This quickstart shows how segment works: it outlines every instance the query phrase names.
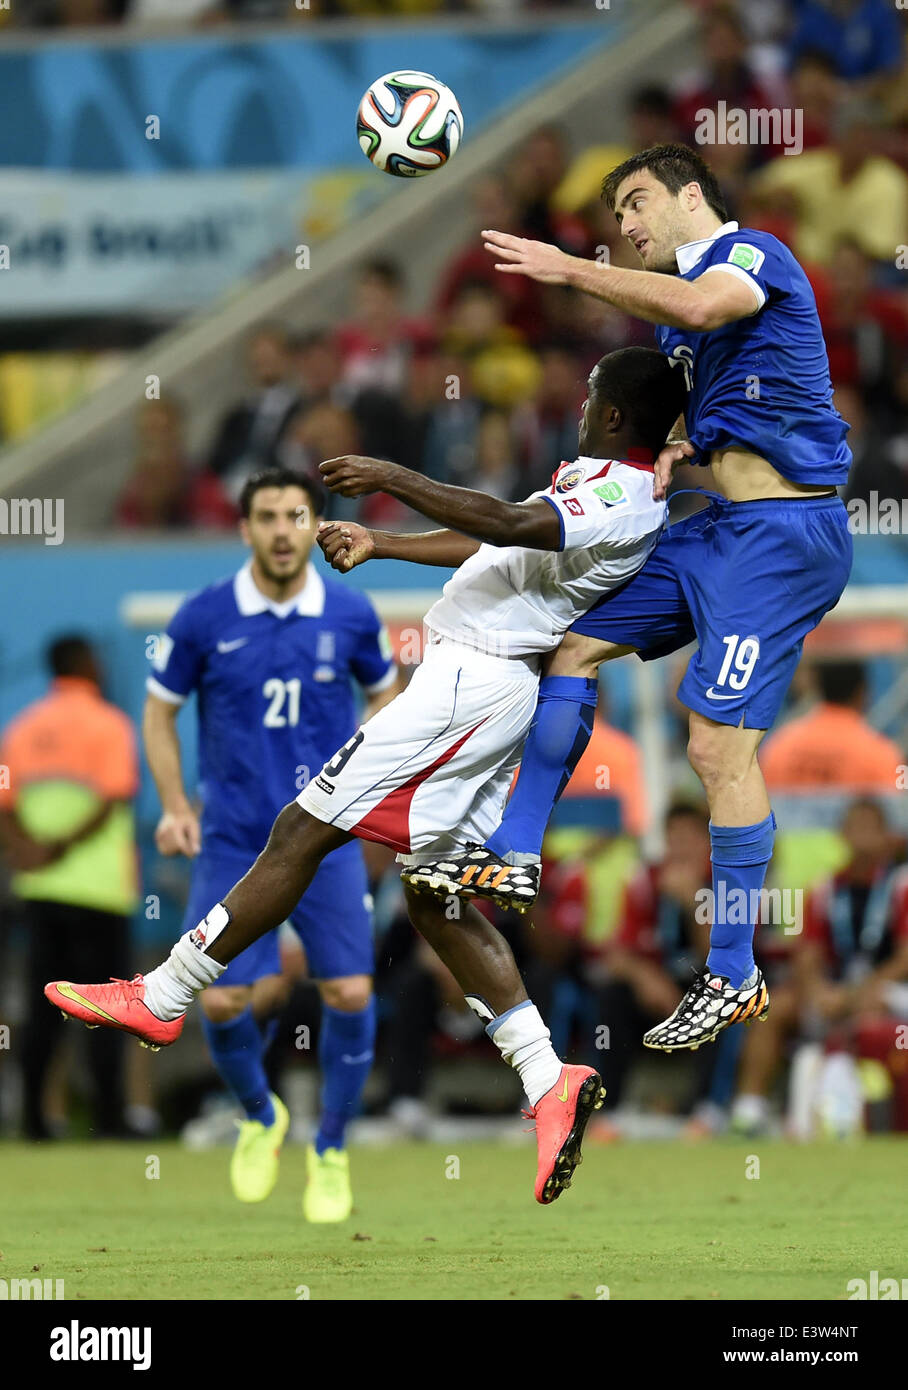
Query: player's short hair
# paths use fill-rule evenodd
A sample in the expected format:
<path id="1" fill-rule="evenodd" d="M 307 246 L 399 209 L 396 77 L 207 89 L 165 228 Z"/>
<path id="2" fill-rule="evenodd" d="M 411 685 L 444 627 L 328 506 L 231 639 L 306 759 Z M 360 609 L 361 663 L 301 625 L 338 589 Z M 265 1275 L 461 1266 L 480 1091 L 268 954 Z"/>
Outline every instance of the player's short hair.
<path id="1" fill-rule="evenodd" d="M 251 513 L 253 499 L 257 492 L 266 488 L 277 488 L 298 487 L 305 491 L 316 515 L 320 517 L 324 514 L 325 504 L 325 491 L 320 481 L 309 474 L 303 474 L 287 467 L 273 466 L 254 473 L 247 479 L 240 494 L 239 503 L 241 515 L 248 519 Z"/>
<path id="2" fill-rule="evenodd" d="M 81 674 L 94 664 L 94 652 L 91 644 L 87 638 L 80 634 L 68 633 L 55 638 L 46 648 L 45 657 L 48 668 L 55 677 Z"/>
<path id="3" fill-rule="evenodd" d="M 618 187 L 629 177 L 646 169 L 675 196 L 689 183 L 698 182 L 708 205 L 724 224 L 728 219 L 727 208 L 717 179 L 699 154 L 686 145 L 669 143 L 653 146 L 630 157 L 610 172 L 603 181 L 602 196 L 611 211 L 615 211 Z"/>
<path id="4" fill-rule="evenodd" d="M 671 366 L 665 355 L 652 348 L 630 347 L 613 351 L 602 358 L 595 367 L 590 388 L 590 399 L 597 410 L 607 402 L 617 406 L 641 445 L 657 452 L 662 448 L 672 427 L 683 412 L 686 396 L 682 372 Z"/>
<path id="5" fill-rule="evenodd" d="M 865 667 L 859 662 L 847 662 L 824 662 L 817 665 L 816 672 L 817 682 L 822 700 L 827 703 L 839 705 L 851 705 L 866 685 Z"/>

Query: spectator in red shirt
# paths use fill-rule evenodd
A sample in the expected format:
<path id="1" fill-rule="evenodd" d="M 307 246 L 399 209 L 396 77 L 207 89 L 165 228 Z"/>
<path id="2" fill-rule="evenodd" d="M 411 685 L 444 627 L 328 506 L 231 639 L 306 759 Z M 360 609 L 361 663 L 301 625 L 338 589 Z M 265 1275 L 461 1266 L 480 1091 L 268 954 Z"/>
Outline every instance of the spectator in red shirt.
<path id="1" fill-rule="evenodd" d="M 510 190 L 506 178 L 499 176 L 480 180 L 473 188 L 474 226 L 469 237 L 441 274 L 435 300 L 435 312 L 440 324 L 446 324 L 448 315 L 465 285 L 486 282 L 503 299 L 505 321 L 529 339 L 540 332 L 540 286 L 525 276 L 504 276 L 495 271 L 492 259 L 483 248 L 480 233 L 485 228 L 501 229 L 517 235 L 526 235 L 516 199 Z"/>
<path id="2" fill-rule="evenodd" d="M 854 240 L 842 238 L 837 245 L 827 272 L 814 272 L 812 278 L 818 290 L 817 303 L 828 352 L 831 378 L 837 385 L 852 386 L 861 391 L 870 407 L 893 412 L 895 373 L 908 348 L 908 314 L 898 293 L 876 287 L 873 282 L 873 265 L 866 253 Z"/>
<path id="3" fill-rule="evenodd" d="M 338 329 L 336 340 L 341 356 L 343 381 L 354 393 L 372 387 L 392 394 L 404 392 L 410 359 L 416 350 L 425 350 L 433 339 L 427 323 L 406 316 L 402 309 L 403 277 L 398 267 L 390 260 L 374 259 L 362 266 L 355 283 L 353 313 L 350 319 Z"/>
<path id="4" fill-rule="evenodd" d="M 731 5 L 717 5 L 703 17 L 702 46 L 705 62 L 703 70 L 694 74 L 681 88 L 675 102 L 674 117 L 686 143 L 696 144 L 696 133 L 701 111 L 716 111 L 720 101 L 725 102 L 727 111 L 771 108 L 778 105 L 775 96 L 755 74 L 748 57 L 748 41 L 742 21 Z M 770 146 L 751 145 L 750 150 L 752 163 L 762 162 L 777 152 Z"/>
<path id="5" fill-rule="evenodd" d="M 203 529 L 234 529 L 239 514 L 216 476 L 208 470 L 195 470 L 188 459 L 183 442 L 183 409 L 172 397 L 144 402 L 137 416 L 137 456 L 133 471 L 117 503 L 115 517 L 117 525 L 128 528 L 165 529 L 188 527 Z"/>

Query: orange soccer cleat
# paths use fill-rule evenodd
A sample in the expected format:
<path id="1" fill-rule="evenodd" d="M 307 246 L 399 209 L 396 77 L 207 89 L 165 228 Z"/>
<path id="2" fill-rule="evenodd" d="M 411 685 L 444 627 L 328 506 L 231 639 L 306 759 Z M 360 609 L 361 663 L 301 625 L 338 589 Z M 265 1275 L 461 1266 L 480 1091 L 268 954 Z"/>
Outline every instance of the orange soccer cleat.
<path id="1" fill-rule="evenodd" d="M 53 981 L 45 986 L 44 995 L 67 1016 L 78 1019 L 88 1026 L 120 1029 L 136 1036 L 142 1045 L 155 1051 L 176 1041 L 182 1030 L 185 1014 L 172 1021 L 160 1020 L 144 1003 L 145 986 L 143 976 L 137 974 L 132 981 L 113 979 L 107 984 L 74 984 L 68 981 Z"/>
<path id="2" fill-rule="evenodd" d="M 581 1146 L 585 1129 L 593 1112 L 601 1107 L 605 1094 L 599 1074 L 587 1066 L 564 1065 L 557 1082 L 526 1115 L 536 1122 L 538 1162 L 534 1196 L 540 1204 L 550 1204 L 571 1184 L 573 1173 L 582 1160 Z"/>

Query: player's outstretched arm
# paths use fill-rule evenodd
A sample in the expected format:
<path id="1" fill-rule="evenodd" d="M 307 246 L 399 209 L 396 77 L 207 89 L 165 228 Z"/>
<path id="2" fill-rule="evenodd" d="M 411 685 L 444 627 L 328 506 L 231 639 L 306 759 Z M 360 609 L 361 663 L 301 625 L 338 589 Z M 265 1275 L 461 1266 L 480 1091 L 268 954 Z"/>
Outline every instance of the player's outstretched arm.
<path id="1" fill-rule="evenodd" d="M 354 522 L 322 522 L 317 535 L 318 544 L 335 570 L 346 572 L 369 559 L 398 559 L 420 564 L 456 568 L 477 551 L 479 542 L 462 534 L 447 530 L 416 534 L 398 534 L 372 530 Z"/>
<path id="2" fill-rule="evenodd" d="M 356 497 L 379 491 L 392 495 L 436 522 L 486 543 L 501 546 L 513 545 L 557 551 L 561 544 L 561 531 L 556 511 L 540 498 L 518 503 L 506 502 L 480 492 L 440 483 L 391 462 L 356 456 L 342 456 L 320 464 L 320 471 L 329 489 L 348 497 Z"/>
<path id="3" fill-rule="evenodd" d="M 621 268 L 569 255 L 551 245 L 492 230 L 482 231 L 484 247 L 496 257 L 495 270 L 505 274 L 523 274 L 542 283 L 566 285 L 602 299 L 615 307 L 647 322 L 699 332 L 706 332 L 755 313 L 760 307 L 752 288 L 730 273 L 706 273 L 691 282 L 669 275 L 643 270 Z"/>

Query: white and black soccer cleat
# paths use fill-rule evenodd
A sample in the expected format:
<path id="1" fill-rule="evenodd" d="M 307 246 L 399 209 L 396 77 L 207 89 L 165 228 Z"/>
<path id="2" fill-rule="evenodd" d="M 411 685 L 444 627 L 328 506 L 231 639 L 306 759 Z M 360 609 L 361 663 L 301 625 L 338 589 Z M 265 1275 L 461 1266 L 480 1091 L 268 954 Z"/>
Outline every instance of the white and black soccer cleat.
<path id="1" fill-rule="evenodd" d="M 669 1017 L 646 1033 L 642 1042 L 649 1048 L 670 1051 L 685 1049 L 696 1050 L 703 1044 L 714 1040 L 723 1029 L 734 1023 L 765 1019 L 769 1010 L 769 992 L 762 973 L 757 967 L 754 981 L 739 988 L 732 988 L 727 977 L 704 970 L 698 973 L 674 1012 Z"/>
<path id="2" fill-rule="evenodd" d="M 524 913 L 533 906 L 538 896 L 541 878 L 541 863 L 517 866 L 508 864 L 483 845 L 468 845 L 464 850 L 442 855 L 433 860 L 405 868 L 401 872 L 401 880 L 416 891 L 435 895 L 440 898 L 455 896 L 465 898 L 484 897 L 501 908 Z"/>

